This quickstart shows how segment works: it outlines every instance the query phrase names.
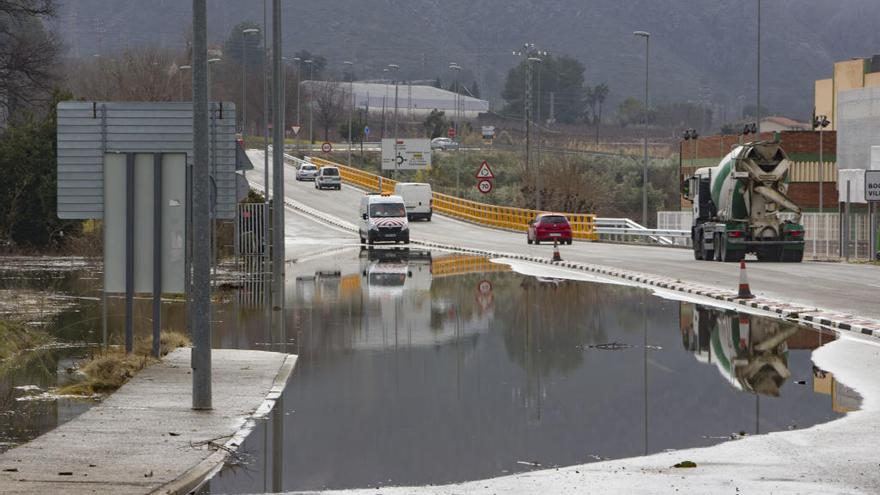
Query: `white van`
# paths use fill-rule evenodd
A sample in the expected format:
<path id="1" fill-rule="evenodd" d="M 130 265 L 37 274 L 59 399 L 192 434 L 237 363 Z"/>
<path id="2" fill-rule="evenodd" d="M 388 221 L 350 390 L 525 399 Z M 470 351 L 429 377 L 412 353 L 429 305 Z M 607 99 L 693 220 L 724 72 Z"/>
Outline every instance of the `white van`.
<path id="1" fill-rule="evenodd" d="M 362 197 L 359 210 L 359 235 L 361 243 L 371 244 L 383 241 L 409 243 L 409 228 L 406 208 L 403 199 L 399 196 L 393 195 L 385 196 L 375 193 L 370 193 Z"/>
<path id="2" fill-rule="evenodd" d="M 408 220 L 413 220 L 420 218 L 424 218 L 430 221 L 432 216 L 432 192 L 431 185 L 426 183 L 397 183 L 395 186 L 394 194 L 402 197 L 406 207 Z"/>

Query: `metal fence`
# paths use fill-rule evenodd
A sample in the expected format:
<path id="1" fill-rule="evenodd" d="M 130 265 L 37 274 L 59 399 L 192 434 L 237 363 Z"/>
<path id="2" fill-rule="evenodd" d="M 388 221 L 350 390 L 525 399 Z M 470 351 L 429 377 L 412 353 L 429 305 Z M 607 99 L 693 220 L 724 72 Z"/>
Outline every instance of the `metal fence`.
<path id="1" fill-rule="evenodd" d="M 266 303 L 268 293 L 267 289 L 271 274 L 269 267 L 269 210 L 269 205 L 262 203 L 239 203 L 238 208 L 238 213 L 234 238 L 234 243 L 236 266 L 239 276 L 239 302 L 247 306 L 253 306 Z"/>
<path id="2" fill-rule="evenodd" d="M 805 258 L 814 259 L 836 259 L 845 257 L 846 253 L 841 250 L 841 215 L 836 212 L 828 213 L 803 213 L 801 221 L 805 229 Z M 869 213 L 852 213 L 852 219 L 849 230 L 849 256 L 854 259 L 871 259 L 870 218 Z M 658 229 L 675 230 L 689 230 L 692 222 L 692 212 L 661 211 L 657 213 Z M 690 239 L 676 239 L 676 244 L 684 240 L 689 247 Z"/>

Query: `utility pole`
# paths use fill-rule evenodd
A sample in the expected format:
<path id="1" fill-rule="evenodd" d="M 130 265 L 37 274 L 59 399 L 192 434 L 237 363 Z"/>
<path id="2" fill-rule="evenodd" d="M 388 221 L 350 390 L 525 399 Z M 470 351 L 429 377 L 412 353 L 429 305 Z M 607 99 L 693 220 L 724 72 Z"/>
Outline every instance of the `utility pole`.
<path id="1" fill-rule="evenodd" d="M 192 408 L 198 410 L 212 410 L 210 294 L 209 280 L 210 276 L 209 213 L 210 190 L 209 141 L 207 35 L 207 17 L 206 0 L 193 0 L 193 49 L 192 53 L 193 99 L 193 190 L 192 205 L 193 213 L 192 236 L 192 297 L 191 302 L 193 347 L 191 355 L 191 367 L 193 371 L 193 385 Z"/>
<path id="2" fill-rule="evenodd" d="M 264 60 L 262 73 L 263 79 L 263 126 L 264 148 L 264 213 L 266 217 L 263 220 L 263 250 L 264 268 L 263 273 L 267 275 L 270 271 L 271 258 L 270 255 L 270 229 L 269 225 L 270 203 L 270 193 L 269 154 L 268 150 L 269 142 L 269 83 L 268 79 L 269 53 L 268 45 L 265 34 L 268 33 L 268 7 L 267 0 L 263 0 L 263 9 L 264 17 L 263 28 Z M 269 304 L 268 297 L 265 304 Z M 269 292 L 267 285 L 267 292 Z"/>
<path id="3" fill-rule="evenodd" d="M 242 30 L 242 58 L 243 62 L 242 67 L 242 98 L 241 102 L 242 108 L 242 135 L 247 136 L 247 120 L 246 103 L 247 65 L 247 44 L 246 42 L 248 34 L 255 34 L 260 32 L 260 30 L 256 28 L 248 28 Z"/>
<path id="4" fill-rule="evenodd" d="M 273 0 L 273 23 L 272 27 L 273 45 L 273 85 L 276 89 L 273 93 L 273 191 L 273 289 L 274 301 L 273 306 L 280 309 L 282 316 L 279 321 L 283 326 L 285 265 L 284 206 L 284 104 L 282 85 L 282 36 L 281 13 L 281 0 Z"/>
<path id="5" fill-rule="evenodd" d="M 398 85 L 398 81 L 399 65 L 395 64 L 389 64 L 388 67 L 394 74 L 394 132 L 393 136 L 395 141 L 395 147 L 398 137 L 398 108 L 399 104 L 398 95 L 399 86 Z"/>
<path id="6" fill-rule="evenodd" d="M 353 62 L 349 61 L 344 61 L 343 64 L 349 67 L 351 71 L 349 75 L 349 85 L 350 93 L 349 97 L 348 128 L 348 166 L 352 167 L 352 148 L 353 144 L 352 135 L 352 114 L 355 101 L 353 90 L 353 78 L 354 80 Z"/>
<path id="7" fill-rule="evenodd" d="M 513 52 L 515 56 L 525 57 L 526 61 L 526 74 L 524 104 L 524 115 L 526 140 L 525 145 L 525 169 L 527 174 L 531 173 L 530 166 L 532 114 L 532 89 L 533 85 L 532 66 L 532 62 L 542 62 L 542 57 L 548 55 L 547 51 L 537 49 L 536 45 L 532 43 L 525 43 L 521 49 Z M 536 207 L 540 209 L 540 192 L 536 192 Z"/>
<path id="8" fill-rule="evenodd" d="M 309 129 L 310 141 L 309 139 L 310 148 L 314 144 L 313 121 L 313 102 L 309 101 Z M 310 80 L 312 80 L 312 69 L 314 61 L 310 59 L 303 61 L 308 65 L 309 69 L 308 79 L 314 86 L 314 82 Z"/>
<path id="9" fill-rule="evenodd" d="M 454 62 L 449 64 L 449 69 L 455 72 L 453 89 L 455 90 L 454 99 L 454 109 L 452 117 L 453 119 L 453 128 L 455 132 L 455 140 L 459 142 L 459 118 L 458 113 L 459 105 L 458 101 L 459 97 L 459 75 L 461 70 L 461 66 Z M 460 195 L 457 181 L 456 194 Z"/>
<path id="10" fill-rule="evenodd" d="M 635 31 L 634 35 L 645 39 L 646 43 L 645 60 L 645 94 L 644 113 L 643 117 L 644 121 L 644 155 L 643 174 L 642 197 L 642 225 L 647 228 L 648 224 L 647 190 L 648 184 L 648 121 L 649 99 L 649 65 L 650 43 L 650 33 L 643 31 Z"/>

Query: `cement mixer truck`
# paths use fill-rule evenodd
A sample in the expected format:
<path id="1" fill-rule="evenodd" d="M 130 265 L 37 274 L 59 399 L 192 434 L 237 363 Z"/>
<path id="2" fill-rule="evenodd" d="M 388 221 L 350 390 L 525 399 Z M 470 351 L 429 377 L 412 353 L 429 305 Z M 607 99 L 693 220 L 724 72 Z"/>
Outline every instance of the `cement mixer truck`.
<path id="1" fill-rule="evenodd" d="M 734 148 L 717 166 L 700 168 L 682 184 L 683 196 L 693 204 L 692 240 L 695 260 L 741 261 L 749 253 L 754 253 L 760 261 L 802 262 L 804 247 L 804 227 L 800 224 L 801 210 L 787 195 L 790 162 L 780 145 L 779 140 L 748 143 Z"/>

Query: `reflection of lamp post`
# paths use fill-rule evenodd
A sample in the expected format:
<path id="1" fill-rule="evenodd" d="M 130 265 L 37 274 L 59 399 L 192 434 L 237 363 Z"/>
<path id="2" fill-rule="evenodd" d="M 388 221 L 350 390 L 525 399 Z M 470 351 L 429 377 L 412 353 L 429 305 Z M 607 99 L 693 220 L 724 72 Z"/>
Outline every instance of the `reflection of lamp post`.
<path id="1" fill-rule="evenodd" d="M 642 196 L 642 222 L 644 227 L 648 228 L 647 186 L 648 188 L 648 120 L 649 98 L 649 65 L 650 43 L 650 33 L 643 31 L 637 31 L 632 34 L 638 37 L 644 37 L 646 44 L 646 58 L 645 83 L 644 122 L 644 156 L 643 173 Z"/>
<path id="2" fill-rule="evenodd" d="M 242 57 L 243 61 L 242 68 L 242 136 L 247 135 L 246 100 L 247 60 L 247 45 L 246 41 L 247 35 L 260 33 L 260 30 L 256 28 L 248 28 L 242 30 Z"/>

